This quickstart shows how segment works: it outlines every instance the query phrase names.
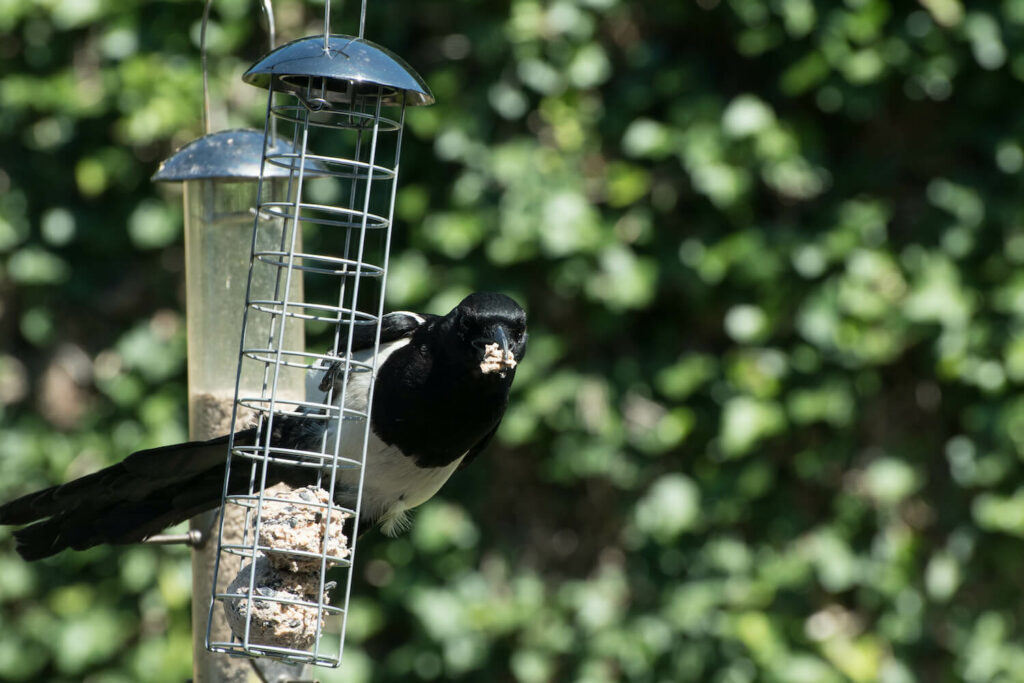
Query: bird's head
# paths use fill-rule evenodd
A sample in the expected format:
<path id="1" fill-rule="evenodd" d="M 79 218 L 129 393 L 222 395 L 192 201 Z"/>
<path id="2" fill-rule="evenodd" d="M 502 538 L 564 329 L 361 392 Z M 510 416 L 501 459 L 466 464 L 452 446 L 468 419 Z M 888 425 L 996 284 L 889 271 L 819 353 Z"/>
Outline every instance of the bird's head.
<path id="1" fill-rule="evenodd" d="M 499 293 L 477 292 L 466 297 L 445 317 L 462 343 L 463 354 L 474 368 L 474 373 L 484 377 L 490 376 L 503 379 L 511 375 L 515 367 L 525 356 L 527 342 L 526 313 L 512 298 Z"/>

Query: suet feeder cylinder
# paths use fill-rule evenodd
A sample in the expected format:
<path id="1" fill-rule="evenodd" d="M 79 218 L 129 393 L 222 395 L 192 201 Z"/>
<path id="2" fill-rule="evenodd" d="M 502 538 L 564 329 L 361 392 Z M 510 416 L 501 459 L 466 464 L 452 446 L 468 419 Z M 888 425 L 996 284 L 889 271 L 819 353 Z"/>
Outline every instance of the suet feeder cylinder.
<path id="1" fill-rule="evenodd" d="M 206 440 L 227 434 L 231 430 L 236 382 L 248 391 L 258 391 L 265 378 L 255 367 L 239 369 L 237 361 L 254 236 L 258 236 L 257 248 L 279 249 L 288 228 L 281 218 L 262 213 L 258 232 L 253 229 L 264 143 L 264 132 L 238 128 L 209 134 L 190 142 L 163 163 L 152 180 L 182 182 L 184 209 L 189 432 L 191 440 Z M 244 679 L 250 668 L 242 662 L 213 655 L 205 649 L 208 595 L 213 588 L 216 549 L 217 513 L 213 511 L 195 517 L 189 525 L 193 552 L 193 646 L 194 680 L 203 682 Z M 262 190 L 267 197 L 283 199 L 288 191 L 287 172 L 268 169 Z M 254 297 L 272 297 L 275 288 L 274 273 L 256 268 L 249 290 Z M 251 334 L 265 338 L 271 334 L 271 319 L 255 317 L 248 322 Z M 301 327 L 286 331 L 289 346 L 302 349 L 304 342 Z M 285 380 L 280 387 L 284 395 L 301 396 L 302 384 Z M 244 515 L 237 515 L 227 532 L 241 537 Z M 231 634 L 226 621 L 215 625 L 215 631 Z M 268 146 L 271 150 L 285 150 L 273 139 Z M 297 282 L 296 297 L 302 297 L 301 281 Z"/>
<path id="2" fill-rule="evenodd" d="M 207 439 L 227 434 L 231 427 L 232 408 L 238 369 L 237 361 L 254 233 L 253 227 L 264 134 L 253 130 L 230 130 L 208 135 L 191 142 L 163 164 L 154 180 L 183 180 L 188 348 L 189 419 L 191 439 Z M 283 218 L 262 214 L 257 250 L 280 249 L 287 227 Z M 272 297 L 275 286 L 274 272 L 257 268 L 250 286 L 252 297 Z M 287 190 L 287 172 L 270 170 L 262 188 L 265 196 L 283 199 Z M 258 367 L 244 367 L 240 382 L 247 391 L 258 391 L 265 378 Z M 271 334 L 272 319 L 256 317 L 248 323 L 249 334 L 265 338 Z M 300 326 L 287 329 L 289 348 L 301 348 L 304 342 Z M 301 382 L 293 382 L 293 386 L 283 385 L 282 390 L 300 397 L 303 389 Z M 301 298 L 301 280 L 295 280 L 296 298 Z"/>

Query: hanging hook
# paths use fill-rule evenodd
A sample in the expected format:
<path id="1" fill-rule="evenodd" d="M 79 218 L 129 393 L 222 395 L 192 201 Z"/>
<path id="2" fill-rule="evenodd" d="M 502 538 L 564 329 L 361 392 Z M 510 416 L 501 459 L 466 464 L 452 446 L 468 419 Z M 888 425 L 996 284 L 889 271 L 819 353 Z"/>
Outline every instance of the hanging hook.
<path id="1" fill-rule="evenodd" d="M 263 0 L 262 7 L 267 21 L 269 42 L 269 51 L 273 51 L 276 46 L 276 36 L 275 21 L 272 7 L 271 0 Z"/>
<path id="2" fill-rule="evenodd" d="M 210 98 L 209 94 L 206 37 L 210 11 L 214 0 L 207 0 L 205 4 L 201 22 L 200 47 L 203 99 L 202 117 L 204 134 L 211 134 Z M 269 51 L 273 51 L 276 44 L 276 29 L 271 0 L 262 0 L 262 8 L 266 17 L 269 43 Z"/>
<path id="3" fill-rule="evenodd" d="M 324 23 L 323 35 L 324 37 L 324 50 L 325 54 L 330 52 L 330 18 L 331 4 L 330 0 L 325 0 Z M 360 39 L 364 38 L 366 14 L 368 0 L 361 0 L 360 15 L 358 37 Z"/>
<path id="4" fill-rule="evenodd" d="M 323 31 L 324 41 L 324 53 L 328 54 L 330 50 L 330 15 L 331 5 L 330 0 L 325 0 L 324 21 L 324 27 Z"/>
<path id="5" fill-rule="evenodd" d="M 204 134 L 211 134 L 210 109 L 210 105 L 208 81 L 207 55 L 206 42 L 206 35 L 209 15 L 212 4 L 212 0 L 206 0 L 202 17 L 200 39 L 200 48 L 202 79 L 203 101 L 202 117 Z"/>

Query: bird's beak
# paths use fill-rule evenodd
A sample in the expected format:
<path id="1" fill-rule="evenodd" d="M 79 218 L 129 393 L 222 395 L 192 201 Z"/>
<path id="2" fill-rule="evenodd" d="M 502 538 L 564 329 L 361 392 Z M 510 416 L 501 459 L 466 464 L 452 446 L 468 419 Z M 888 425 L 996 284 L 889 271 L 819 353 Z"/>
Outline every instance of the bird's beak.
<path id="1" fill-rule="evenodd" d="M 509 352 L 510 344 L 507 333 L 502 325 L 494 325 L 490 330 L 490 334 L 478 338 L 473 341 L 473 346 L 485 354 L 488 347 L 497 344 L 501 351 L 503 357 L 507 357 Z"/>
<path id="2" fill-rule="evenodd" d="M 499 345 L 502 351 L 502 357 L 506 359 L 509 355 L 509 343 L 507 334 L 503 327 L 499 325 L 495 329 L 495 335 L 494 333 L 495 340 Z"/>

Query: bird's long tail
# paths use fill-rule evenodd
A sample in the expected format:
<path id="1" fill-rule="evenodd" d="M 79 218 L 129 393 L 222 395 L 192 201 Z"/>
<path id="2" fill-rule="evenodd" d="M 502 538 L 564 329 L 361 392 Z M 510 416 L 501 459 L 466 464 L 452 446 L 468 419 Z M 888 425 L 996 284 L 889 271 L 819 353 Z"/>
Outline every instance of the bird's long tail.
<path id="1" fill-rule="evenodd" d="M 139 451 L 119 463 L 98 472 L 64 484 L 23 496 L 0 507 L 0 525 L 30 524 L 14 532 L 17 552 L 26 560 L 36 560 L 53 555 L 67 548 L 81 550 L 105 543 L 116 544 L 134 543 L 219 504 L 223 486 L 228 436 Z M 244 432 L 236 435 L 236 443 L 239 437 L 253 438 Z"/>

